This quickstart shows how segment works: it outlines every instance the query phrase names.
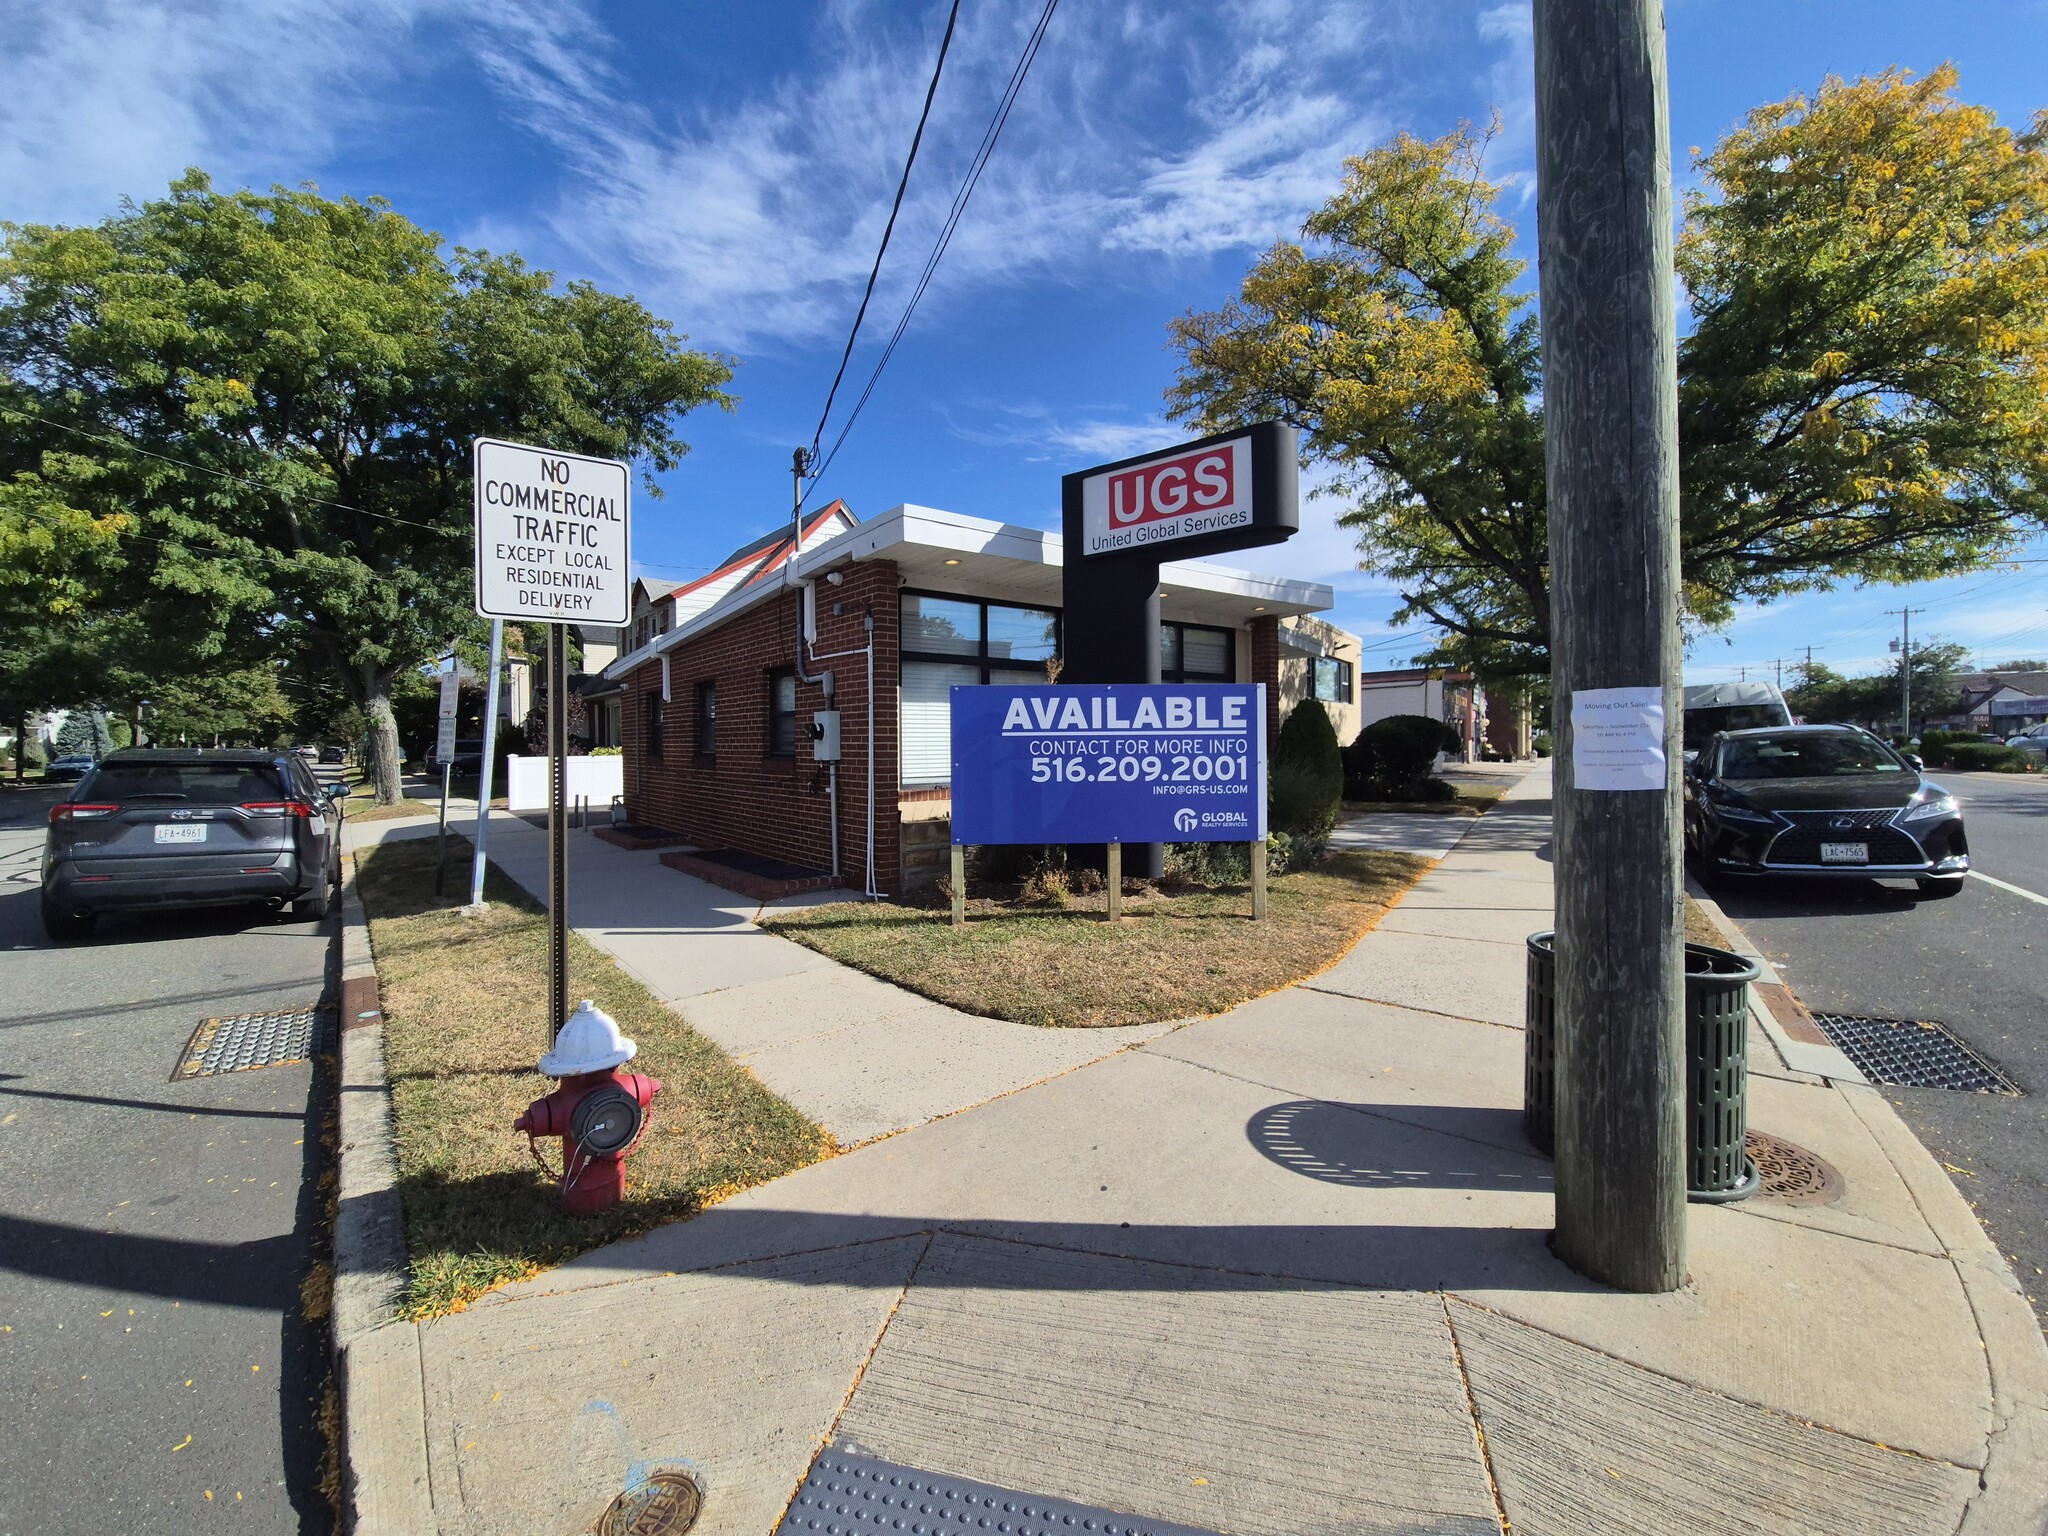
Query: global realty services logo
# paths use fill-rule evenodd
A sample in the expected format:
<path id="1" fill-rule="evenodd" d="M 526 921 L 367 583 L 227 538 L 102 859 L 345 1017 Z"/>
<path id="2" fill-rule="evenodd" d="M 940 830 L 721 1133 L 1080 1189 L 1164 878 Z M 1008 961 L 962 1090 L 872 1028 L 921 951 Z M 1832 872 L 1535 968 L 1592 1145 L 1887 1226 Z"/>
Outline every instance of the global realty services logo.
<path id="1" fill-rule="evenodd" d="M 1231 810 L 1196 812 L 1193 808 L 1184 806 L 1174 810 L 1172 821 L 1174 828 L 1181 833 L 1190 833 L 1203 829 L 1226 829 L 1232 831 L 1249 831 L 1251 824 L 1250 817 L 1246 812 Z"/>

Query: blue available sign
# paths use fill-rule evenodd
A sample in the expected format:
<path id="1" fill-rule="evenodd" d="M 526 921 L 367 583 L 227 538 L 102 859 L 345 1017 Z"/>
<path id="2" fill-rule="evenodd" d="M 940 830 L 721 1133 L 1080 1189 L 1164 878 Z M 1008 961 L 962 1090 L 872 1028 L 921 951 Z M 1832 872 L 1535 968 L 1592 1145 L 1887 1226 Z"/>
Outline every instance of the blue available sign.
<path id="1" fill-rule="evenodd" d="M 1264 684 L 1174 685 L 1095 684 L 1063 686 L 958 686 L 951 689 L 952 841 L 964 845 L 1069 843 L 1248 842 L 1266 837 L 1266 757 Z"/>

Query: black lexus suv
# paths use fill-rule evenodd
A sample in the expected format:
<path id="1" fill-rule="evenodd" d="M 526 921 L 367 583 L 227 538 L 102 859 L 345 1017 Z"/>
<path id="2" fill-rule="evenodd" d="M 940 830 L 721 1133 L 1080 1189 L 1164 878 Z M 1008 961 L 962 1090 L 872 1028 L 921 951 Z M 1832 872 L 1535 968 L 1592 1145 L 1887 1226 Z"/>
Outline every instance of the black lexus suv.
<path id="1" fill-rule="evenodd" d="M 1920 761 L 1851 726 L 1811 726 L 1742 730 L 1715 735 L 1685 770 L 1685 840 L 1703 878 L 1736 874 L 1913 879 L 1924 896 L 1950 896 L 1960 890 L 1970 866 L 1961 808 L 1952 795 L 1922 775 Z"/>
<path id="2" fill-rule="evenodd" d="M 340 808 L 346 787 L 322 788 L 298 755 L 285 752 L 141 748 L 116 751 L 98 763 L 66 798 L 51 808 L 42 867 L 42 920 L 50 938 L 61 941 L 87 937 L 102 911 L 263 903 L 307 920 L 325 917 L 340 877 Z"/>

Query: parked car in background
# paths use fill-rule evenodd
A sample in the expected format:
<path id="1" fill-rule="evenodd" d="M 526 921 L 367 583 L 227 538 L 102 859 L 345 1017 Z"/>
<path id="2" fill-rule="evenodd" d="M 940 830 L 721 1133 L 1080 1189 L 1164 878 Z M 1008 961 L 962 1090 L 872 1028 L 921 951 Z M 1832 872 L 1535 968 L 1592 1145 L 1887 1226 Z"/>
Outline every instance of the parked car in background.
<path id="1" fill-rule="evenodd" d="M 2048 762 L 2048 723 L 2043 723 L 2006 739 L 2006 745 Z"/>
<path id="2" fill-rule="evenodd" d="M 1711 738 L 1687 767 L 1684 787 L 1686 847 L 1703 877 L 1780 875 L 1913 879 L 1924 896 L 1945 897 L 1960 891 L 1970 866 L 1962 813 L 1956 798 L 1921 773 L 1920 763 L 1866 732 L 1845 725 L 1731 731 Z"/>
<path id="3" fill-rule="evenodd" d="M 325 917 L 340 879 L 340 809 L 346 787 L 322 788 L 298 754 L 248 750 L 176 750 L 145 747 L 114 752 L 96 766 L 66 798 L 51 808 L 41 872 L 43 926 L 53 940 L 86 938 L 105 911 L 263 903 L 307 920 Z"/>
<path id="4" fill-rule="evenodd" d="M 457 740 L 451 759 L 452 777 L 458 779 L 480 777 L 484 743 L 481 739 Z M 430 748 L 423 762 L 428 775 L 439 775 L 442 766 L 435 751 Z"/>
<path id="5" fill-rule="evenodd" d="M 48 764 L 44 772 L 45 782 L 75 782 L 91 771 L 97 761 L 92 754 L 69 754 L 55 759 Z"/>
<path id="6" fill-rule="evenodd" d="M 326 745 L 319 749 L 318 760 L 321 765 L 339 765 L 345 763 L 345 751 L 340 745 Z"/>
<path id="7" fill-rule="evenodd" d="M 1683 689 L 1682 747 L 1688 758 L 1699 751 L 1712 736 L 1720 732 L 1769 727 L 1787 727 L 1794 724 L 1782 694 L 1775 685 L 1757 680 L 1688 686 Z"/>

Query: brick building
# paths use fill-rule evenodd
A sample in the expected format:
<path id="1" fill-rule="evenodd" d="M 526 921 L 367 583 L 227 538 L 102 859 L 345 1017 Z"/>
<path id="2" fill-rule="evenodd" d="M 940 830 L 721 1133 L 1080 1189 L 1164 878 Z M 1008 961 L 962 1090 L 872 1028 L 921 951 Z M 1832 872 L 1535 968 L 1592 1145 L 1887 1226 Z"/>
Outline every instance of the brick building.
<path id="1" fill-rule="evenodd" d="M 895 896 L 926 882 L 944 868 L 950 813 L 949 695 L 952 685 L 1051 681 L 1061 654 L 1061 536 L 908 504 L 861 524 L 836 506 L 807 520 L 800 550 L 786 533 L 748 547 L 745 575 L 695 614 L 650 622 L 638 643 L 605 669 L 603 688 L 618 687 L 627 815 L 636 824 L 681 835 L 703 852 L 735 863 L 834 876 L 845 885 Z M 1329 608 L 1331 588 L 1188 560 L 1162 569 L 1161 676 L 1165 681 L 1267 682 L 1270 732 L 1278 732 L 1282 621 Z M 820 733 L 836 709 L 840 752 L 835 764 Z"/>

